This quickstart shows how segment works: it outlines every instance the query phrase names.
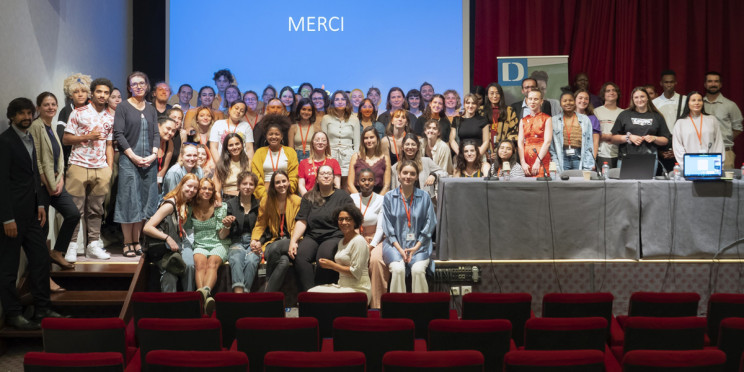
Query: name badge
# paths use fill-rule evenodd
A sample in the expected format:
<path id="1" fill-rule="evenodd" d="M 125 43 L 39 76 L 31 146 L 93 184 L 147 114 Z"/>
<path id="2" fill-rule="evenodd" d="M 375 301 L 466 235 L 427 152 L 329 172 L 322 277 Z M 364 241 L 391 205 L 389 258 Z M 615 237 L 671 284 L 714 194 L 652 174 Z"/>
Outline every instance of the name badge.
<path id="1" fill-rule="evenodd" d="M 158 176 L 157 178 L 157 182 L 158 184 L 162 184 L 163 182 L 163 177 Z"/>
<path id="2" fill-rule="evenodd" d="M 406 241 L 414 241 L 415 239 L 415 234 L 413 233 L 407 233 L 406 236 Z"/>
<path id="3" fill-rule="evenodd" d="M 565 155 L 568 156 L 574 156 L 576 152 L 574 148 L 569 148 L 565 150 Z"/>

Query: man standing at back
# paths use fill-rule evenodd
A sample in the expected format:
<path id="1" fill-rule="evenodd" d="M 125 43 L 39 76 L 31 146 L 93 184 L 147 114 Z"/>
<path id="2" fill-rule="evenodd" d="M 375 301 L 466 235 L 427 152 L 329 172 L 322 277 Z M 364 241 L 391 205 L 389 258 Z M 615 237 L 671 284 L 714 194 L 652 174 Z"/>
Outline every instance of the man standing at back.
<path id="1" fill-rule="evenodd" d="M 50 258 L 42 228 L 46 221 L 44 206 L 46 197 L 42 189 L 33 141 L 28 131 L 32 121 L 35 110 L 33 103 L 28 98 L 15 98 L 8 106 L 6 115 L 10 122 L 10 127 L 0 135 L 0 219 L 4 227 L 0 230 L 0 303 L 5 314 L 6 324 L 19 329 L 39 329 L 41 319 L 45 317 L 62 317 L 49 308 L 50 304 L 49 270 Z M 23 309 L 16 286 L 21 247 L 23 247 L 28 260 L 28 279 L 35 306 L 35 315 L 33 319 L 27 319 L 22 314 Z"/>
<path id="2" fill-rule="evenodd" d="M 670 133 L 673 133 L 673 128 L 676 121 L 684 110 L 687 103 L 687 97 L 678 93 L 675 91 L 677 83 L 676 74 L 673 70 L 666 70 L 661 72 L 661 85 L 663 89 L 663 94 L 653 99 L 652 103 L 660 112 L 664 118 Z M 659 148 L 660 160 L 667 171 L 671 171 L 676 162 L 670 140 L 669 145 Z"/>
<path id="3" fill-rule="evenodd" d="M 106 107 L 113 85 L 107 78 L 97 78 L 91 84 L 92 100 L 88 105 L 78 108 L 71 114 L 62 140 L 65 145 L 73 145 L 69 161 L 70 165 L 66 174 L 67 190 L 81 214 L 81 222 L 85 222 L 87 242 L 86 254 L 89 258 L 102 259 L 109 259 L 110 255 L 103 249 L 104 245 L 100 238 L 100 230 L 104 211 L 103 202 L 110 189 L 109 185 L 112 172 L 113 155 L 112 136 L 114 118 Z M 69 262 L 76 262 L 79 223 L 75 230 L 65 258 Z"/>
<path id="4" fill-rule="evenodd" d="M 517 118 L 521 119 L 531 114 L 530 110 L 526 103 L 526 98 L 528 93 L 534 89 L 538 89 L 537 81 L 533 78 L 527 78 L 522 80 L 521 89 L 524 99 L 511 104 L 513 111 L 517 114 Z M 551 104 L 548 100 L 544 100 L 540 110 L 545 113 L 550 115 L 552 112 Z"/>
<path id="5" fill-rule="evenodd" d="M 742 115 L 740 110 L 734 102 L 724 97 L 720 91 L 722 85 L 720 73 L 713 71 L 706 72 L 704 87 L 706 90 L 706 94 L 704 98 L 704 106 L 706 113 L 715 116 L 721 125 L 720 129 L 723 136 L 725 152 L 724 169 L 730 169 L 734 168 L 734 161 L 735 155 L 733 149 L 734 140 L 742 131 Z"/>

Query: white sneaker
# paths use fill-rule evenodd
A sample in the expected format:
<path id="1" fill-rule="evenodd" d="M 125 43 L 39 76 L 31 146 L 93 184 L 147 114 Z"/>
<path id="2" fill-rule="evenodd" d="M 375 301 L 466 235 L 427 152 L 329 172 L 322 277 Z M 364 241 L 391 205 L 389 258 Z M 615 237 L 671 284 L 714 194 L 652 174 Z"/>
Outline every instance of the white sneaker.
<path id="1" fill-rule="evenodd" d="M 106 252 L 103 248 L 103 243 L 99 240 L 88 243 L 86 256 L 90 258 L 99 259 L 110 259 L 110 254 Z"/>
<path id="2" fill-rule="evenodd" d="M 67 251 L 65 255 L 65 259 L 67 262 L 74 263 L 77 261 L 77 243 L 73 242 L 71 242 L 68 247 Z"/>

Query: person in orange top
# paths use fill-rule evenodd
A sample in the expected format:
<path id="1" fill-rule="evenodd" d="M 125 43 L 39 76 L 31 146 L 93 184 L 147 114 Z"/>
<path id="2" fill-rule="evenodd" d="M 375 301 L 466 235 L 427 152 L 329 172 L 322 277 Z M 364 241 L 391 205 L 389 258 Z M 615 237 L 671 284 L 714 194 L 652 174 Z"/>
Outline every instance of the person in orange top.
<path id="1" fill-rule="evenodd" d="M 538 90 L 533 90 L 528 93 L 526 102 L 530 109 L 532 114 L 526 116 L 520 120 L 519 127 L 518 143 L 520 160 L 521 165 L 527 177 L 542 175 L 544 170 L 549 170 L 550 156 L 548 152 L 552 138 L 552 121 L 550 115 L 540 111 L 543 100 L 542 93 Z M 538 157 L 542 162 L 537 161 Z"/>

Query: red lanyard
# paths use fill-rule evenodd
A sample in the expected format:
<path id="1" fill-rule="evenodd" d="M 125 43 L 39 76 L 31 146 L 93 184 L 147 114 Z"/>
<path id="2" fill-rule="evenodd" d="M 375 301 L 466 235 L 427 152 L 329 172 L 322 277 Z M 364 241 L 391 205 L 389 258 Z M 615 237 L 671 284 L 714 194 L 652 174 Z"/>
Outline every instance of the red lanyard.
<path id="1" fill-rule="evenodd" d="M 279 160 L 281 155 L 282 149 L 280 149 L 278 154 L 277 159 L 276 165 L 274 165 L 273 157 L 271 149 L 269 147 L 268 152 L 270 159 L 273 172 L 276 172 L 279 166 Z"/>
<path id="2" fill-rule="evenodd" d="M 308 124 L 308 128 L 307 129 L 304 137 L 302 136 L 302 132 L 300 124 L 298 122 L 298 129 L 300 133 L 301 139 L 303 155 L 305 153 L 306 149 L 307 140 L 309 136 L 309 132 L 311 128 L 312 124 Z"/>
<path id="3" fill-rule="evenodd" d="M 157 158 L 158 164 L 158 171 L 162 170 L 164 160 L 165 154 L 166 156 L 166 151 L 163 151 L 163 155 L 162 157 L 158 156 Z M 161 148 L 163 148 L 164 147 L 163 142 L 162 140 L 161 142 Z"/>
<path id="4" fill-rule="evenodd" d="M 701 122 L 699 131 L 691 115 L 688 115 L 695 129 L 696 134 L 699 140 L 699 143 L 702 147 L 702 137 L 703 121 L 703 117 L 702 115 L 700 116 Z"/>
<path id="5" fill-rule="evenodd" d="M 412 193 L 410 200 L 410 208 L 409 207 L 406 203 L 403 192 L 402 188 L 401 186 L 400 191 L 401 197 L 406 214 L 407 215 L 408 227 L 411 228 L 411 214 L 410 210 L 412 207 L 414 196 Z"/>
<path id="6" fill-rule="evenodd" d="M 362 220 L 364 220 L 364 216 L 366 215 L 366 211 L 367 211 L 372 202 L 374 197 L 374 192 L 373 195 L 372 193 L 368 202 L 362 213 Z M 361 193 L 359 194 L 360 200 L 360 208 L 359 206 L 360 212 L 362 209 L 362 197 Z M 363 234 L 363 226 L 360 226 L 360 233 Z M 409 225 L 410 227 L 410 222 Z"/>
<path id="7" fill-rule="evenodd" d="M 398 161 L 401 160 L 399 157 L 397 145 L 396 141 L 397 141 L 394 136 L 392 136 L 393 138 L 392 144 L 393 144 L 394 149 L 396 157 L 396 158 Z"/>
<path id="8" fill-rule="evenodd" d="M 226 121 L 227 128 L 227 132 L 234 133 L 233 134 L 237 131 L 238 126 L 236 123 L 234 130 L 231 132 L 230 131 L 230 122 L 232 121 L 229 117 Z"/>
<path id="9" fill-rule="evenodd" d="M 256 114 L 254 122 L 252 124 L 248 118 L 247 113 L 245 117 L 246 119 L 246 120 L 250 126 L 252 130 L 255 128 L 255 123 L 256 125 L 259 115 L 260 114 Z"/>
<path id="10" fill-rule="evenodd" d="M 281 214 L 280 229 L 280 237 L 283 237 L 284 235 L 285 216 L 285 215 L 286 214 Z"/>

